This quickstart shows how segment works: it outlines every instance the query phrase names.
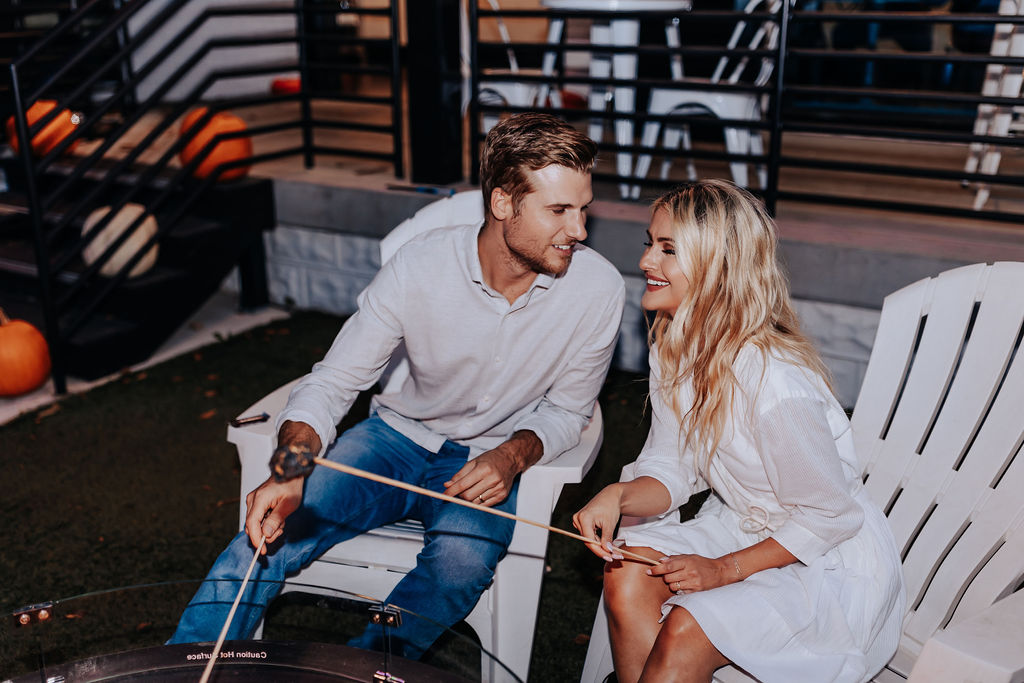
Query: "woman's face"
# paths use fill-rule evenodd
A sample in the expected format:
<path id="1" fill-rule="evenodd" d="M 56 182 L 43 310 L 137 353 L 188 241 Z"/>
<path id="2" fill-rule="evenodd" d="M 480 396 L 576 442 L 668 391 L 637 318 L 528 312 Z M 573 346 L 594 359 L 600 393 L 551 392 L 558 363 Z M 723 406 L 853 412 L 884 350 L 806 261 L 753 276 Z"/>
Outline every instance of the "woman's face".
<path id="1" fill-rule="evenodd" d="M 671 315 L 676 312 L 689 288 L 689 281 L 683 273 L 676 257 L 675 244 L 672 235 L 672 226 L 670 214 L 666 209 L 660 209 L 654 215 L 647 233 L 648 239 L 645 250 L 639 264 L 647 279 L 645 292 L 641 300 L 641 307 L 648 311 L 663 312 Z"/>

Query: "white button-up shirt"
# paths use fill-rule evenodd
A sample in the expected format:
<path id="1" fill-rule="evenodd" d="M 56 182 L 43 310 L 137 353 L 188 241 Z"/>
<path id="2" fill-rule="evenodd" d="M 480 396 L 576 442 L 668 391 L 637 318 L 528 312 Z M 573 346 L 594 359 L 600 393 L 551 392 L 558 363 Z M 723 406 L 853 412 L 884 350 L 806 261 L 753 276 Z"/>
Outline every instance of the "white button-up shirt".
<path id="1" fill-rule="evenodd" d="M 337 425 L 359 393 L 377 383 L 398 344 L 404 342 L 410 372 L 402 380 L 390 382 L 372 403 L 383 421 L 424 448 L 436 452 L 447 439 L 469 446 L 471 458 L 504 442 L 517 430 L 532 430 L 544 444 L 543 463 L 578 443 L 610 364 L 621 321 L 625 286 L 616 268 L 593 250 L 577 244 L 569 269 L 561 276 L 538 275 L 529 290 L 512 303 L 484 282 L 477 247 L 479 224 L 436 229 L 411 240 L 395 253 L 359 297 L 359 310 L 347 320 L 324 359 L 295 387 L 277 425 L 286 420 L 305 422 L 317 432 L 325 449 L 335 438 Z"/>

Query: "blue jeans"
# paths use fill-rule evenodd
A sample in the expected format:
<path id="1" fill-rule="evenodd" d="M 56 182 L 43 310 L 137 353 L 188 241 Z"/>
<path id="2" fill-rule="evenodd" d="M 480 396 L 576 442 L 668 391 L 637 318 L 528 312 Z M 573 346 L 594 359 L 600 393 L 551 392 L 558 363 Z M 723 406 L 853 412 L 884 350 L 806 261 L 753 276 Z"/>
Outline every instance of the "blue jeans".
<path id="1" fill-rule="evenodd" d="M 284 533 L 257 563 L 226 636 L 230 639 L 246 639 L 261 621 L 265 608 L 280 591 L 281 582 L 315 560 L 334 545 L 371 529 L 409 517 L 421 521 L 426 531 L 424 545 L 415 566 L 383 601 L 427 618 L 407 617 L 391 635 L 390 644 L 397 655 L 418 659 L 447 627 L 454 625 L 468 614 L 493 577 L 494 569 L 511 541 L 514 521 L 318 466 L 305 482 L 302 506 L 287 518 Z M 467 462 L 469 448 L 447 441 L 437 454 L 416 445 L 374 415 L 342 434 L 324 455 L 330 460 L 437 491 Z M 241 531 L 221 554 L 185 610 L 170 643 L 216 641 L 255 551 L 245 533 Z M 381 650 L 381 626 L 370 626 L 349 645 Z M 511 495 L 495 508 L 514 513 L 518 478 Z"/>

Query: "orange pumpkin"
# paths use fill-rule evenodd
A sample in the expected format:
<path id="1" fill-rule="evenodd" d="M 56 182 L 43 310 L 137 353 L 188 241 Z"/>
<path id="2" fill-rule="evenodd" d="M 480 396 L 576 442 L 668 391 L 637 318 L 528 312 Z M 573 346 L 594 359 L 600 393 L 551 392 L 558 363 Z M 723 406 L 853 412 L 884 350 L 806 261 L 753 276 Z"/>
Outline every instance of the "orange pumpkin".
<path id="1" fill-rule="evenodd" d="M 220 112 L 215 114 L 204 126 L 185 146 L 180 153 L 181 164 L 185 165 L 195 158 L 212 139 L 219 134 L 247 130 L 246 124 L 238 117 L 230 113 Z M 194 171 L 195 178 L 206 179 L 220 164 L 250 158 L 253 153 L 251 137 L 239 137 L 220 141 L 203 160 Z M 190 130 L 207 111 L 206 107 L 202 107 L 189 113 L 183 120 L 180 133 Z M 229 180 L 242 177 L 248 173 L 250 166 L 246 165 L 225 170 L 218 175 L 218 180 Z"/>
<path id="2" fill-rule="evenodd" d="M 50 374 L 51 362 L 47 344 L 43 335 L 31 324 L 22 320 L 10 320 L 0 308 L 0 396 L 15 396 L 29 392 L 42 384 Z"/>
<path id="3" fill-rule="evenodd" d="M 80 122 L 80 116 L 64 109 L 52 120 L 43 127 L 32 139 L 32 152 L 39 157 L 44 156 L 57 146 L 62 140 L 72 133 Z M 38 100 L 27 110 L 27 120 L 29 127 L 54 109 L 58 103 L 52 100 Z M 6 123 L 7 136 L 14 151 L 18 154 L 19 148 L 15 118 L 12 114 L 8 119 Z M 77 139 L 64 151 L 69 154 L 77 145 Z"/>

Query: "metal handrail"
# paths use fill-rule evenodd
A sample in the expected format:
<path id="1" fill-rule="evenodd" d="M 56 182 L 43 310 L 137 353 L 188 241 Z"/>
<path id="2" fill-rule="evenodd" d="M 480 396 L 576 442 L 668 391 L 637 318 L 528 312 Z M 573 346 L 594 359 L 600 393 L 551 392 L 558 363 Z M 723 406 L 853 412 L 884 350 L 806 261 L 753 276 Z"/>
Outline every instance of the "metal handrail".
<path id="1" fill-rule="evenodd" d="M 845 205 L 847 200 L 829 195 L 779 190 L 791 171 L 799 169 L 950 181 L 1020 188 L 1024 179 L 1012 170 L 993 173 L 991 167 L 971 169 L 966 157 L 987 147 L 1018 151 L 1024 146 L 1024 135 L 1002 135 L 973 122 L 994 109 L 1009 118 L 1011 111 L 1024 112 L 1024 98 L 992 88 L 972 90 L 948 80 L 954 69 L 992 70 L 1003 67 L 1012 72 L 1024 67 L 1024 56 L 995 51 L 990 54 L 847 47 L 840 49 L 818 47 L 812 42 L 797 44 L 796 28 L 830 27 L 848 24 L 863 31 L 874 25 L 899 30 L 914 27 L 985 25 L 1002 31 L 1014 26 L 1019 36 L 1024 27 L 1024 16 L 990 13 L 950 14 L 938 12 L 813 11 L 782 3 L 775 21 L 781 31 L 776 50 L 729 50 L 730 54 L 755 60 L 767 57 L 776 61 L 773 78 L 765 89 L 731 87 L 690 78 L 680 81 L 641 71 L 636 79 L 595 78 L 584 72 L 565 72 L 566 56 L 598 52 L 611 55 L 633 55 L 669 65 L 669 58 L 721 57 L 722 45 L 707 45 L 706 32 L 693 31 L 697 42 L 685 40 L 689 25 L 738 20 L 739 11 L 629 11 L 496 10 L 474 0 L 469 3 L 472 64 L 471 139 L 474 145 L 481 143 L 480 115 L 532 110 L 545 111 L 581 120 L 630 121 L 692 126 L 698 124 L 708 131 L 729 127 L 768 131 L 765 155 L 722 154 L 701 149 L 673 151 L 636 144 L 601 143 L 600 150 L 609 152 L 765 163 L 767 186 L 756 189 L 773 211 L 779 199 Z M 480 102 L 477 96 L 483 81 L 520 83 L 557 89 L 573 87 L 631 88 L 640 95 L 650 88 L 760 93 L 766 106 L 761 120 L 711 119 L 694 112 L 649 115 L 641 104 L 632 112 L 556 108 L 545 102 L 521 107 L 493 101 Z M 606 46 L 566 39 L 567 29 L 563 28 L 561 42 L 481 40 L 479 27 L 486 20 L 541 17 L 552 19 L 657 19 L 678 21 L 683 47 L 650 44 Z M 798 157 L 783 152 L 783 137 L 796 132 L 860 136 L 955 146 L 965 163 L 934 168 L 927 162 L 876 163 L 874 159 L 825 161 Z M 862 197 L 855 201 L 862 206 L 1024 224 L 1024 213 L 990 209 L 961 210 L 948 206 Z M 892 67 L 935 71 L 945 78 L 891 86 L 870 77 L 839 79 L 836 65 L 884 74 Z M 521 63 L 556 55 L 556 68 L 549 74 L 520 69 L 517 74 L 504 70 L 484 71 L 481 56 L 499 63 L 510 49 Z M 594 178 L 662 188 L 674 182 L 597 172 Z M 746 16 L 753 21 L 770 16 L 764 10 Z M 807 76 L 815 66 L 821 75 Z"/>

